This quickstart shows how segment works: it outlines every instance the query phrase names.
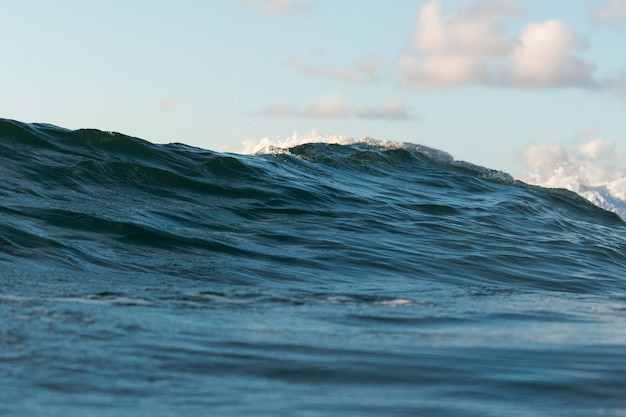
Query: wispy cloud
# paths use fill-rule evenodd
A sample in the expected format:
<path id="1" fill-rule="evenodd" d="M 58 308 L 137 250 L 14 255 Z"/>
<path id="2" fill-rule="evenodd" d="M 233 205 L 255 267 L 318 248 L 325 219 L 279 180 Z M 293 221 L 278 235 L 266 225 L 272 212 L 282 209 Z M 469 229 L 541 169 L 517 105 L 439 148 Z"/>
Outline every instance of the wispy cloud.
<path id="1" fill-rule="evenodd" d="M 414 118 L 408 113 L 408 109 L 405 103 L 397 100 L 389 100 L 381 105 L 375 106 L 356 106 L 354 110 L 354 116 L 365 119 L 377 119 L 398 120 Z"/>
<path id="2" fill-rule="evenodd" d="M 349 101 L 342 97 L 332 97 L 327 99 L 317 102 L 309 106 L 303 113 L 306 116 L 316 118 L 327 118 L 346 117 L 350 115 L 351 111 L 351 105 Z"/>
<path id="3" fill-rule="evenodd" d="M 602 89 L 609 92 L 618 98 L 626 104 L 626 70 L 622 70 L 624 71 L 613 73 L 609 73 L 604 75 L 600 80 L 600 84 Z"/>
<path id="4" fill-rule="evenodd" d="M 301 109 L 296 106 L 269 106 L 260 110 L 257 114 L 262 116 L 277 117 L 297 117 L 320 118 L 346 118 L 355 117 L 363 119 L 369 119 L 402 120 L 415 118 L 410 113 L 406 104 L 398 100 L 389 100 L 379 105 L 354 105 L 347 99 L 340 95 L 333 95 L 313 103 L 303 109 Z"/>
<path id="5" fill-rule="evenodd" d="M 177 98 L 170 98 L 172 99 L 168 99 L 161 103 L 160 108 L 160 110 L 166 112 L 180 105 L 180 100 Z"/>
<path id="6" fill-rule="evenodd" d="M 335 68 L 328 66 L 308 63 L 301 59 L 293 56 L 286 64 L 290 67 L 307 75 L 317 77 L 327 78 L 353 85 L 360 85 L 371 84 L 379 79 L 381 71 L 385 64 L 384 59 L 381 55 L 375 54 L 370 54 L 359 58 L 350 68 Z"/>
<path id="7" fill-rule="evenodd" d="M 609 0 L 592 9 L 592 17 L 597 23 L 602 24 L 619 27 L 626 29 L 626 0 Z"/>
<path id="8" fill-rule="evenodd" d="M 264 15 L 279 15 L 302 14 L 310 12 L 311 8 L 311 3 L 307 0 L 240 0 L 240 3 L 244 6 L 251 8 Z"/>
<path id="9" fill-rule="evenodd" d="M 267 106 L 258 112 L 258 114 L 263 116 L 282 117 L 287 117 L 297 115 L 298 111 L 297 107 L 293 106 Z"/>

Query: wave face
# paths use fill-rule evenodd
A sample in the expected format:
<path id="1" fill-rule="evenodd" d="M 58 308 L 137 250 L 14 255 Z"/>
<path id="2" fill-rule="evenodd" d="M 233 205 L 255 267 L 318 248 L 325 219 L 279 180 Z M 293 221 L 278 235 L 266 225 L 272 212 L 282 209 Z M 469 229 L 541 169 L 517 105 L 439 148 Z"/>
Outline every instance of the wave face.
<path id="1" fill-rule="evenodd" d="M 309 144 L 252 155 L 223 154 L 177 144 L 157 145 L 120 134 L 93 130 L 72 131 L 48 125 L 0 120 L 0 318 L 3 324 L 0 334 L 0 415 L 207 415 L 339 415 L 621 415 L 626 412 L 626 226 L 618 215 L 595 206 L 573 192 L 527 185 L 499 172 L 457 161 L 444 152 L 416 145 L 369 141 L 349 145 Z"/>

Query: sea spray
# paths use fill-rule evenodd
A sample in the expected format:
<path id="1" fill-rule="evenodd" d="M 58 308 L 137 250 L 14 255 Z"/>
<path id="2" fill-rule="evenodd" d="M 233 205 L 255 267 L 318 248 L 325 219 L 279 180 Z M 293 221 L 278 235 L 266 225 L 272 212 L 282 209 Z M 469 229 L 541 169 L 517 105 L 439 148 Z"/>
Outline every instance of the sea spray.
<path id="1" fill-rule="evenodd" d="M 527 148 L 522 154 L 522 159 L 531 170 L 528 174 L 523 175 L 519 178 L 529 183 L 551 188 L 563 188 L 576 192 L 595 204 L 606 209 L 618 213 L 621 217 L 626 219 L 626 157 L 618 151 L 614 142 L 610 141 L 594 140 L 570 149 L 560 145 L 537 145 Z"/>

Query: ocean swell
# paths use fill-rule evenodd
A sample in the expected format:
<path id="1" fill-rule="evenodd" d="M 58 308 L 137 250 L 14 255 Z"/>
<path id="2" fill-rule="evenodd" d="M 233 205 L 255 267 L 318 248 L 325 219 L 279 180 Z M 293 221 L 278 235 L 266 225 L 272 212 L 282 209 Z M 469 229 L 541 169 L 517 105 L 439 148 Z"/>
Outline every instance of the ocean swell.
<path id="1" fill-rule="evenodd" d="M 251 155 L 219 153 L 178 144 L 158 145 L 117 133 L 63 128 L 0 119 L 0 322 L 0 415 L 127 416 L 214 415 L 331 415 L 354 416 L 403 415 L 499 416 L 506 415 L 584 416 L 623 415 L 626 372 L 626 223 L 615 214 L 564 188 L 547 188 L 518 181 L 507 174 L 453 159 L 448 153 L 419 145 L 369 140 L 349 144 L 303 143 L 285 148 L 272 147 Z"/>

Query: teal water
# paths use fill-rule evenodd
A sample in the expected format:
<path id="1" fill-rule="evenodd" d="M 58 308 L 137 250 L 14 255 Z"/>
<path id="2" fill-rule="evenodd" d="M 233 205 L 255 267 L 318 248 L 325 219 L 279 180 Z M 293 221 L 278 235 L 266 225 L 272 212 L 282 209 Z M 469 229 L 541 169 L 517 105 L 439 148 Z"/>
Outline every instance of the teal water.
<path id="1" fill-rule="evenodd" d="M 251 156 L 219 153 L 178 144 L 158 145 L 115 133 L 87 130 L 71 131 L 53 126 L 0 120 L 0 388 L 0 416 L 171 416 L 312 416 L 329 415 L 362 416 L 620 416 L 626 414 L 626 232 L 624 220 L 569 191 L 528 186 L 500 172 L 453 160 L 447 153 L 417 145 L 368 141 L 352 145 L 310 144 Z"/>

